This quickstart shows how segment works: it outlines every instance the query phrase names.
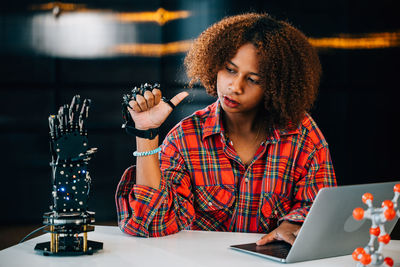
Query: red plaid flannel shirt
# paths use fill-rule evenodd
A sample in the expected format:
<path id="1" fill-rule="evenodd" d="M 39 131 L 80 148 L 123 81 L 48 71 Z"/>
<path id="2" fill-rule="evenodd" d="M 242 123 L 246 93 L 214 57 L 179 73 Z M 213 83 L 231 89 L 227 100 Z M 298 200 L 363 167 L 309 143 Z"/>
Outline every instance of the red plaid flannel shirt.
<path id="1" fill-rule="evenodd" d="M 116 198 L 119 226 L 123 232 L 138 236 L 161 236 L 175 233 L 183 229 L 267 233 L 274 229 L 281 220 L 303 222 L 314 199 L 321 187 L 336 186 L 336 180 L 327 143 L 319 129 L 308 113 L 295 131 L 272 129 L 267 139 L 260 146 L 251 164 L 246 168 L 230 143 L 224 136 L 224 131 L 220 116 L 220 105 L 218 101 L 183 120 L 171 130 L 161 146 L 162 150 L 159 155 L 162 175 L 159 189 L 135 184 L 135 170 L 134 166 L 127 169 L 123 175 L 116 192 Z"/>

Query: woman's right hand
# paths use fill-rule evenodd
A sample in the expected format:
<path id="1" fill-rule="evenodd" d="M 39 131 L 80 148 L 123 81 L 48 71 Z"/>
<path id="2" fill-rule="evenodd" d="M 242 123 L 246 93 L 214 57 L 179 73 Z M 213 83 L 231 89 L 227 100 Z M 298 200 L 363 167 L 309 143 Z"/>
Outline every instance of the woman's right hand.
<path id="1" fill-rule="evenodd" d="M 167 118 L 172 111 L 172 107 L 168 104 L 161 100 L 162 98 L 162 94 L 160 89 L 155 88 L 151 91 L 145 91 L 143 95 L 137 94 L 136 99 L 129 102 L 128 110 L 135 124 L 135 128 L 141 130 L 145 130 L 152 129 L 160 127 Z M 173 97 L 170 101 L 176 106 L 185 98 L 188 96 L 188 93 L 184 91 L 179 93 Z"/>

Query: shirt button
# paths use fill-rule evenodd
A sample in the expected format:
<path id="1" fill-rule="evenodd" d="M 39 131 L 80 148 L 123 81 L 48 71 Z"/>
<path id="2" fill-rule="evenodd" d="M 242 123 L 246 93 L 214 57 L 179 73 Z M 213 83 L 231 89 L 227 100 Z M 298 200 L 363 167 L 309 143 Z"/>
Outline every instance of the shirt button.
<path id="1" fill-rule="evenodd" d="M 249 179 L 247 178 L 245 178 L 245 183 L 248 183 L 249 181 Z"/>
<path id="2" fill-rule="evenodd" d="M 208 206 L 212 206 L 213 205 L 212 202 L 208 202 Z"/>

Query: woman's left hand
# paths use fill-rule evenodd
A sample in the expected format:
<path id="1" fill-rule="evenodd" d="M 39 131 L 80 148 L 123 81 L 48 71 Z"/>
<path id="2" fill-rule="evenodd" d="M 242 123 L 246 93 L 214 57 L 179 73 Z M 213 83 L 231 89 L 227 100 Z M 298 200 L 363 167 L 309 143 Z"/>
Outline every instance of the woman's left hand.
<path id="1" fill-rule="evenodd" d="M 293 245 L 294 242 L 296 237 L 299 232 L 301 227 L 300 225 L 291 223 L 287 221 L 283 221 L 276 229 L 264 236 L 259 240 L 255 243 L 258 245 L 264 245 L 271 242 L 276 241 L 284 241 L 292 245 Z"/>

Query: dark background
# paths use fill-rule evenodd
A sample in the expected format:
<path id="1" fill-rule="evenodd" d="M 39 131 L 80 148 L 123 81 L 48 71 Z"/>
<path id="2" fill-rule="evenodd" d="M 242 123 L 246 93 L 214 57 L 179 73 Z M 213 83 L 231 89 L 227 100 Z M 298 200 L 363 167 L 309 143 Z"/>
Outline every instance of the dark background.
<path id="1" fill-rule="evenodd" d="M 91 146 L 98 148 L 98 153 L 90 163 L 93 182 L 89 208 L 96 212 L 96 219 L 98 223 L 116 224 L 116 214 L 114 196 L 117 185 L 124 170 L 135 162 L 132 153 L 135 149 L 133 140 L 121 130 L 121 98 L 132 86 L 145 82 L 160 82 L 167 96 L 171 96 L 182 90 L 187 85 L 182 66 L 184 53 L 162 56 L 144 56 L 120 54 L 111 55 L 103 51 L 94 54 L 91 49 L 77 47 L 71 50 L 80 41 L 79 36 L 56 42 L 57 48 L 46 40 L 58 34 L 52 31 L 52 26 L 59 25 L 67 11 L 54 18 L 48 10 L 32 10 L 32 6 L 49 2 L 24 0 L 0 6 L 0 161 L 1 179 L 0 194 L 1 216 L 0 223 L 3 228 L 12 225 L 40 225 L 43 213 L 49 210 L 51 177 L 47 116 L 56 113 L 60 105 L 70 102 L 73 95 L 79 94 L 83 97 L 92 99 L 94 104 L 89 117 L 89 139 Z M 343 185 L 400 180 L 399 167 L 398 114 L 399 40 L 396 47 L 371 49 L 320 49 L 319 53 L 323 69 L 323 75 L 318 99 L 311 113 L 328 141 L 339 185 Z M 152 1 L 113 0 L 109 1 L 78 1 L 101 15 L 105 12 L 128 12 L 155 11 L 161 7 L 169 11 L 187 10 L 191 12 L 191 17 L 169 21 L 162 26 L 154 22 L 136 23 L 103 22 L 113 25 L 113 43 L 166 43 L 194 39 L 206 28 L 223 17 L 249 11 L 261 11 L 269 13 L 279 19 L 287 20 L 311 38 L 333 37 L 342 34 L 365 34 L 379 32 L 399 32 L 398 10 L 394 8 L 395 1 L 383 0 L 378 1 L 352 0 L 322 1 L 318 0 L 300 1 L 291 0 L 271 1 L 258 0 L 236 1 L 196 0 Z M 189 89 L 190 95 L 172 114 L 163 126 L 162 135 L 182 118 L 214 101 L 200 88 Z M 46 16 L 46 27 L 41 28 L 37 21 L 40 16 Z M 85 23 L 77 21 L 75 27 L 85 27 Z M 68 50 L 70 54 L 63 54 L 64 49 Z"/>

